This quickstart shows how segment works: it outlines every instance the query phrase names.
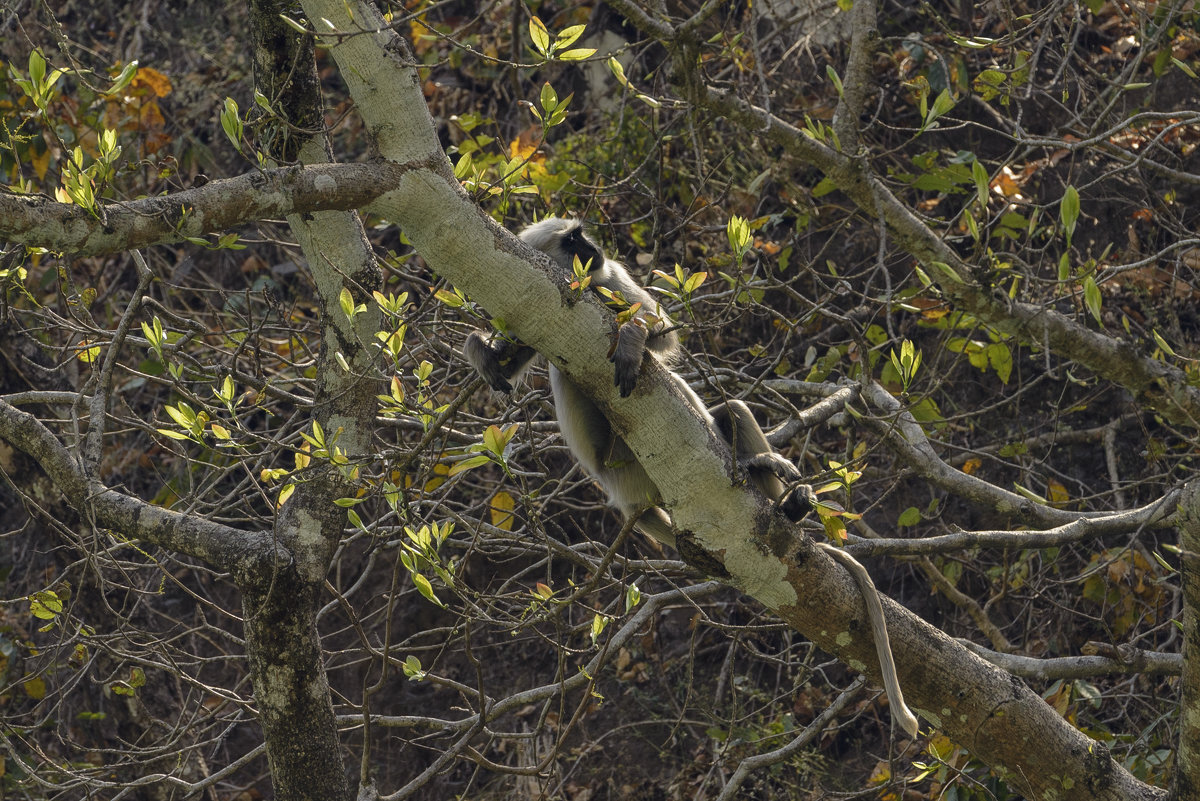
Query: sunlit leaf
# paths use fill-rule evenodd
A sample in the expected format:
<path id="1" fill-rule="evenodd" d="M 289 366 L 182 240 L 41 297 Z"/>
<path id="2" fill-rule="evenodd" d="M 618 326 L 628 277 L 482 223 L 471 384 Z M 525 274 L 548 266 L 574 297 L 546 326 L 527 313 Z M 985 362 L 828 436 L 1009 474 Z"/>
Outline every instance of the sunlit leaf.
<path id="1" fill-rule="evenodd" d="M 1080 211 L 1080 200 L 1077 190 L 1072 186 L 1068 186 L 1060 205 L 1060 217 L 1069 241 L 1074 232 Z"/>
<path id="2" fill-rule="evenodd" d="M 537 16 L 533 16 L 530 20 L 529 25 L 529 30 L 532 42 L 536 50 L 544 56 L 548 55 L 550 44 L 550 38 L 549 33 L 544 23 Z"/>
<path id="3" fill-rule="evenodd" d="M 512 513 L 515 507 L 515 502 L 511 494 L 505 491 L 499 491 L 491 498 L 489 511 L 492 525 L 506 531 L 512 531 L 515 517 Z"/>

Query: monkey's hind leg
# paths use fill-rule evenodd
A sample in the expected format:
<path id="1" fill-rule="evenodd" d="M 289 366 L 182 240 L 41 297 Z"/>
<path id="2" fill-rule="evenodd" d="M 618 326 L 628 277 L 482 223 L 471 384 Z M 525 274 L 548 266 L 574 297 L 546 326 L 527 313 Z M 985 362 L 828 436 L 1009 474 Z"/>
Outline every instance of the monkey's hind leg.
<path id="1" fill-rule="evenodd" d="M 802 475 L 796 466 L 774 450 L 746 404 L 738 399 L 712 407 L 709 411 L 719 432 L 734 451 L 739 468 L 758 489 L 779 506 L 780 510 L 792 521 L 799 521 L 812 511 L 817 501 L 810 485 L 801 482 Z"/>

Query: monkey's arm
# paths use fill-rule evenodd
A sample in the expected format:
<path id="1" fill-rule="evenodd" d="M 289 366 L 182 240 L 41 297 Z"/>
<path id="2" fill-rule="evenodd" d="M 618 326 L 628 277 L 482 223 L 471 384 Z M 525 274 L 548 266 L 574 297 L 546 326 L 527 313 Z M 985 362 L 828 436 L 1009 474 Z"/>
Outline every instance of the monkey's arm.
<path id="1" fill-rule="evenodd" d="M 464 344 L 463 352 L 468 361 L 492 389 L 507 393 L 512 391 L 512 382 L 526 370 L 537 354 L 534 349 L 522 343 L 502 340 L 498 345 L 489 344 L 480 332 L 472 331 Z"/>
<path id="2" fill-rule="evenodd" d="M 617 338 L 610 351 L 609 358 L 614 365 L 614 383 L 619 389 L 621 397 L 629 397 L 636 383 L 638 372 L 645 355 L 648 335 L 646 324 L 642 319 L 636 317 L 619 326 Z"/>

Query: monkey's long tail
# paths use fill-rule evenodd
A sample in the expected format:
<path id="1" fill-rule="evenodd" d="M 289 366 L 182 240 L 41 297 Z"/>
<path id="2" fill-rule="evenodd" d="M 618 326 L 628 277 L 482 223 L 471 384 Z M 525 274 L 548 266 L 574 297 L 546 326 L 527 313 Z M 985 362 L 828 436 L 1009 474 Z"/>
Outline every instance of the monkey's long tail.
<path id="1" fill-rule="evenodd" d="M 897 673 L 886 627 L 884 612 L 875 587 L 868 572 L 853 556 L 837 547 L 821 542 L 815 542 L 851 573 L 860 589 L 872 625 L 873 635 L 886 693 L 889 700 L 893 716 L 912 737 L 916 737 L 919 729 L 919 722 L 904 700 Z"/>

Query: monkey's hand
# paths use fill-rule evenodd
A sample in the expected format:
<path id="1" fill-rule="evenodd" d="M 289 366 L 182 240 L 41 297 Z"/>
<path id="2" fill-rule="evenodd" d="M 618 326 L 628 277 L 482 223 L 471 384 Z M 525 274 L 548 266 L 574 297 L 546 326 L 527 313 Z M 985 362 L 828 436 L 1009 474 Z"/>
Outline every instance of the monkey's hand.
<path id="1" fill-rule="evenodd" d="M 645 322 L 636 317 L 619 326 L 617 338 L 609 353 L 609 360 L 615 365 L 614 385 L 618 387 L 621 397 L 628 397 L 632 392 L 636 384 L 638 373 L 645 355 L 648 333 Z"/>
<path id="2" fill-rule="evenodd" d="M 742 470 L 749 474 L 759 471 L 769 472 L 781 481 L 789 489 L 780 502 L 780 510 L 793 522 L 799 521 L 812 512 L 818 502 L 810 485 L 801 482 L 802 475 L 795 465 L 780 454 L 771 451 L 757 454 L 741 460 L 740 466 Z"/>
<path id="3" fill-rule="evenodd" d="M 463 348 L 464 355 L 477 372 L 493 390 L 509 393 L 513 390 L 510 380 L 523 371 L 537 354 L 533 349 L 518 343 L 506 342 L 500 347 L 491 346 L 479 332 L 473 331 L 468 337 Z"/>

